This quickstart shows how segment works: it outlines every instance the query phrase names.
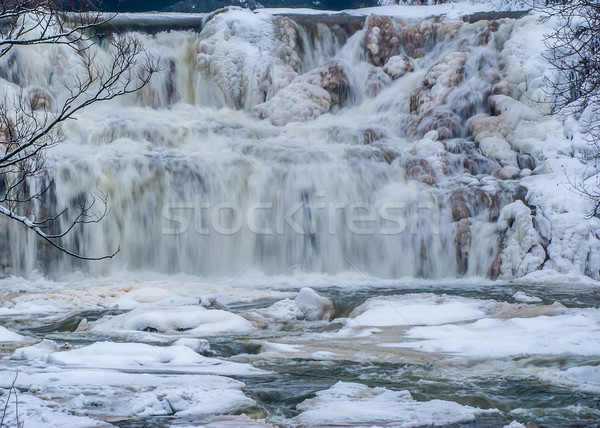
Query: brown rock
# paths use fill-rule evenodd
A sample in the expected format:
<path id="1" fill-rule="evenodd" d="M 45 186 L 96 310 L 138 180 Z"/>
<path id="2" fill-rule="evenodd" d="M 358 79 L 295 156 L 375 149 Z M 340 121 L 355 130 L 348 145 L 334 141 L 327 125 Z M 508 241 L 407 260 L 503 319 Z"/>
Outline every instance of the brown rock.
<path id="1" fill-rule="evenodd" d="M 467 218 L 471 216 L 470 210 L 467 204 L 466 196 L 463 190 L 455 190 L 450 199 L 452 215 L 454 221 L 459 221 L 463 219 Z"/>
<path id="2" fill-rule="evenodd" d="M 435 174 L 434 170 L 428 161 L 424 159 L 408 159 L 405 166 L 408 174 L 410 178 L 420 181 L 427 184 L 431 185 L 435 184 Z"/>
<path id="3" fill-rule="evenodd" d="M 455 236 L 456 248 L 456 259 L 458 267 L 458 272 L 461 276 L 466 273 L 468 266 L 468 257 L 470 249 L 472 237 L 470 228 L 471 222 L 465 218 L 457 222 Z"/>
<path id="4" fill-rule="evenodd" d="M 460 135 L 462 127 L 461 123 L 461 119 L 457 114 L 446 108 L 438 108 L 431 110 L 420 116 L 411 124 L 408 130 L 408 135 L 414 138 L 421 138 L 428 132 L 434 130 L 438 132 L 439 139 L 444 140 L 454 138 Z"/>
<path id="5" fill-rule="evenodd" d="M 365 45 L 367 49 L 367 54 L 368 62 L 376 66 L 382 66 L 391 57 L 399 54 L 399 40 L 391 18 L 384 16 L 370 15 L 367 20 L 367 28 L 364 39 Z"/>
<path id="6" fill-rule="evenodd" d="M 381 129 L 367 128 L 362 131 L 362 140 L 363 144 L 370 144 L 374 142 L 382 139 L 385 135 L 383 131 Z"/>
<path id="7" fill-rule="evenodd" d="M 28 96 L 31 110 L 50 110 L 55 106 L 54 97 L 46 89 L 39 87 L 34 87 L 29 89 Z"/>

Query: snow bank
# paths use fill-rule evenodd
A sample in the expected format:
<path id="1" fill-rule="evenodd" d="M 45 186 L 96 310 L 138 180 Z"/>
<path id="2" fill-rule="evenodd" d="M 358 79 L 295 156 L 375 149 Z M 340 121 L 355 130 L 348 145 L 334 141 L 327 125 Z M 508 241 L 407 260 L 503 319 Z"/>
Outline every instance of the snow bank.
<path id="1" fill-rule="evenodd" d="M 473 422 L 477 416 L 498 412 L 494 410 L 483 410 L 443 400 L 434 400 L 422 402 L 415 401 L 408 391 L 394 391 L 383 388 L 373 388 L 357 383 L 338 382 L 329 389 L 317 392 L 316 397 L 305 401 L 296 406 L 302 413 L 293 419 L 299 423 L 311 426 L 318 425 L 367 425 L 371 426 L 382 424 L 398 427 L 413 427 Z"/>

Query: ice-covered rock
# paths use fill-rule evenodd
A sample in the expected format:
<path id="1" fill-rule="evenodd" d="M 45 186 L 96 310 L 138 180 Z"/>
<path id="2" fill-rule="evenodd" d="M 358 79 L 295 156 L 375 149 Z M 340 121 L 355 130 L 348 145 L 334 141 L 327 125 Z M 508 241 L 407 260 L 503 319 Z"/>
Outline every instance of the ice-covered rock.
<path id="1" fill-rule="evenodd" d="M 367 49 L 367 56 L 370 63 L 376 66 L 382 66 L 392 57 L 398 55 L 399 43 L 398 35 L 391 18 L 386 16 L 370 15 L 367 19 L 364 40 L 365 45 Z"/>
<path id="2" fill-rule="evenodd" d="M 370 96 L 375 96 L 379 94 L 383 89 L 391 84 L 391 78 L 379 68 L 374 68 L 369 71 L 365 85 L 365 93 Z"/>
<path id="3" fill-rule="evenodd" d="M 211 349 L 208 340 L 204 339 L 188 338 L 182 338 L 175 341 L 172 345 L 177 346 L 183 346 L 187 347 L 200 354 L 205 356 L 209 354 Z"/>
<path id="4" fill-rule="evenodd" d="M 60 347 L 56 342 L 48 339 L 43 339 L 42 341 L 34 345 L 20 348 L 16 349 L 10 357 L 10 359 L 19 360 L 31 360 L 29 361 L 40 359 L 45 361 L 45 360 L 50 353 L 58 351 Z"/>
<path id="5" fill-rule="evenodd" d="M 330 300 L 320 295 L 312 289 L 304 286 L 299 292 L 295 299 L 295 303 L 296 305 L 304 315 L 304 319 L 308 321 L 328 320 L 334 315 L 334 305 Z"/>
<path id="6" fill-rule="evenodd" d="M 402 76 L 408 72 L 413 71 L 414 67 L 413 61 L 405 55 L 396 55 L 389 58 L 386 62 L 383 67 L 383 71 L 394 80 Z"/>
<path id="7" fill-rule="evenodd" d="M 262 327 L 267 327 L 276 323 L 287 323 L 299 320 L 313 321 L 328 320 L 334 315 L 335 308 L 331 300 L 321 296 L 311 288 L 303 287 L 299 292 L 294 300 L 288 299 L 281 300 L 266 308 L 249 311 L 244 314 L 245 317 Z"/>
<path id="8" fill-rule="evenodd" d="M 502 252 L 502 262 L 501 275 L 507 278 L 520 277 L 541 268 L 545 261 L 546 253 L 541 245 L 541 239 L 533 224 L 533 218 L 530 210 L 522 201 L 518 200 L 506 206 L 501 210 L 498 222 L 500 230 L 504 235 L 504 248 Z"/>
<path id="9" fill-rule="evenodd" d="M 256 106 L 255 110 L 260 119 L 267 119 L 275 125 L 281 126 L 294 121 L 305 121 L 313 119 L 327 112 L 335 105 L 344 105 L 349 99 L 352 91 L 350 77 L 344 64 L 337 60 L 332 60 L 315 69 L 297 77 L 281 90 L 271 99 Z"/>
<path id="10" fill-rule="evenodd" d="M 523 292 L 519 291 L 520 292 L 517 292 L 512 296 L 515 301 L 523 303 L 541 303 L 542 301 L 543 300 L 538 297 L 532 296 L 530 296 Z"/>
<path id="11" fill-rule="evenodd" d="M 233 108 L 249 110 L 273 96 L 296 77 L 301 62 L 296 51 L 297 34 L 293 25 L 288 18 L 263 14 L 255 14 L 249 10 L 233 9 L 225 13 L 216 14 L 206 24 L 201 31 L 197 58 L 198 68 L 202 78 L 200 89 L 200 95 L 204 102 L 218 106 L 228 106 Z"/>
<path id="12" fill-rule="evenodd" d="M 32 87 L 27 90 L 27 96 L 29 100 L 31 110 L 52 110 L 54 107 L 56 102 L 54 98 L 51 93 L 47 90 L 41 87 Z"/>
<path id="13" fill-rule="evenodd" d="M 135 309 L 127 313 L 115 316 L 108 316 L 100 319 L 93 324 L 91 331 L 96 333 L 111 334 L 123 334 L 123 332 L 152 332 L 200 337 L 230 334 L 238 334 L 247 333 L 253 330 L 252 324 L 242 317 L 236 314 L 227 311 L 194 306 L 181 306 L 174 309 Z"/>
<path id="14" fill-rule="evenodd" d="M 419 401 L 414 400 L 408 391 L 394 391 L 379 387 L 373 388 L 358 383 L 338 382 L 326 390 L 317 392 L 316 397 L 308 399 L 297 405 L 297 409 L 302 412 L 293 419 L 300 424 L 310 426 L 327 426 L 332 425 L 357 426 L 372 426 L 376 425 L 410 427 L 473 422 L 479 416 L 497 412 L 497 410 L 483 410 L 443 400 Z"/>

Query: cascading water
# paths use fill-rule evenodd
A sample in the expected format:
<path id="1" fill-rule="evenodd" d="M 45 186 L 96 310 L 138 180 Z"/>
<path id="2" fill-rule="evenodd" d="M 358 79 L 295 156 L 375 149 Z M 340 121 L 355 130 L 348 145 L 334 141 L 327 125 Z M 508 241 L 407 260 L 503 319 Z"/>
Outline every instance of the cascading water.
<path id="1" fill-rule="evenodd" d="M 510 92 L 499 57 L 514 25 L 513 19 L 467 23 L 430 19 L 415 22 L 372 17 L 362 22 L 341 26 L 327 18 L 322 22 L 237 10 L 209 16 L 202 29 L 137 35 L 149 53 L 159 58 L 163 69 L 140 94 L 89 109 L 65 127 L 66 142 L 51 151 L 53 187 L 42 204 L 52 213 L 71 206 L 88 192 L 103 191 L 109 196 L 110 213 L 100 224 L 78 229 L 64 239 L 63 245 L 91 255 L 109 254 L 120 245 L 118 257 L 109 263 L 92 263 L 87 267 L 97 273 L 122 269 L 232 276 L 250 265 L 271 275 L 296 271 L 336 273 L 355 269 L 372 276 L 442 278 L 461 276 L 496 277 L 499 273 L 501 243 L 497 221 L 501 208 L 524 194 L 517 181 L 502 179 L 518 177 L 520 169 L 535 168 L 535 158 L 481 147 L 473 142 L 467 121 L 473 116 L 492 113 L 491 97 Z M 38 49 L 38 57 L 14 55 L 2 77 L 26 87 L 45 87 L 59 100 L 65 95 L 60 80 L 77 61 L 77 56 L 63 49 Z M 6 272 L 24 272 L 35 268 L 54 273 L 68 272 L 81 263 L 43 249 L 32 236 L 26 242 L 18 225 L 11 225 L 2 242 L 10 246 L 9 259 L 1 261 Z"/>

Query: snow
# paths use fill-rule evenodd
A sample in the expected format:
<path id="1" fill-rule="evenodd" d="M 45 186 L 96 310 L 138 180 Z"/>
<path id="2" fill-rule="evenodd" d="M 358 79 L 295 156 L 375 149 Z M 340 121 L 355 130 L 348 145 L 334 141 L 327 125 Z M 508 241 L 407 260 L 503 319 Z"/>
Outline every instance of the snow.
<path id="1" fill-rule="evenodd" d="M 473 422 L 477 416 L 498 412 L 494 410 L 483 410 L 443 400 L 415 401 L 408 391 L 394 391 L 383 388 L 372 388 L 358 383 L 338 382 L 327 390 L 317 392 L 315 398 L 308 399 L 297 405 L 297 409 L 302 411 L 295 419 L 298 423 L 311 426 L 319 425 L 370 426 L 380 425 L 399 427 L 418 427 L 423 426 Z"/>
<path id="2" fill-rule="evenodd" d="M 288 299 L 281 300 L 266 308 L 258 309 L 246 312 L 244 316 L 248 319 L 264 327 L 275 324 L 284 323 L 289 323 L 297 320 L 316 321 L 328 321 L 334 314 L 334 305 L 330 300 L 320 295 L 312 289 L 304 286 L 299 292 L 294 300 Z"/>
<path id="3" fill-rule="evenodd" d="M 404 343 L 387 343 L 380 346 L 385 346 L 410 348 L 426 352 L 441 353 L 468 358 L 500 358 L 539 354 L 550 355 L 579 355 L 588 356 L 597 355 L 600 351 L 600 309 L 573 309 L 562 315 L 548 316 L 537 316 L 529 318 L 498 319 L 494 318 L 481 319 L 472 323 L 456 325 L 428 326 L 410 329 L 405 336 L 415 341 Z"/>
<path id="4" fill-rule="evenodd" d="M 39 372 L 19 374 L 15 386 L 22 391 L 19 395 L 19 407 L 23 401 L 35 403 L 28 413 L 28 418 L 34 427 L 38 418 L 46 418 L 46 423 L 38 426 L 55 426 L 62 420 L 57 416 L 66 417 L 60 410 L 77 409 L 83 414 L 100 417 L 106 417 L 108 411 L 113 416 L 119 418 L 172 415 L 183 416 L 188 415 L 201 416 L 227 413 L 256 404 L 253 400 L 245 396 L 242 390 L 244 383 L 226 377 L 207 375 L 161 375 L 125 373 L 110 370 L 82 369 L 71 370 L 67 369 L 57 370 L 52 368 Z M 7 382 L 13 382 L 11 378 L 2 380 L 1 388 L 8 388 Z M 81 418 L 83 426 L 93 425 L 90 419 Z M 30 394 L 37 391 L 42 399 L 37 398 Z M 50 399 L 53 397 L 61 397 L 60 403 Z"/>
<path id="5" fill-rule="evenodd" d="M 517 292 L 512 296 L 515 301 L 523 303 L 541 303 L 542 301 L 543 300 L 538 297 L 532 296 L 526 294 L 526 293 L 520 291 L 518 292 Z"/>
<path id="6" fill-rule="evenodd" d="M 295 299 L 295 303 L 298 308 L 303 314 L 306 321 L 328 320 L 333 316 L 334 310 L 333 303 L 328 299 L 319 295 L 319 294 L 312 289 L 304 286 L 299 292 Z"/>
<path id="7" fill-rule="evenodd" d="M 26 339 L 25 338 L 25 337 L 17 333 L 13 332 L 9 330 L 4 327 L 0 326 L 0 342 L 20 342 Z"/>
<path id="8" fill-rule="evenodd" d="M 250 322 L 238 315 L 224 310 L 210 309 L 200 306 L 179 306 L 175 309 L 171 308 L 167 309 L 135 309 L 127 313 L 115 316 L 110 316 L 102 318 L 93 324 L 91 331 L 98 333 L 115 333 L 141 331 L 146 331 L 173 334 L 173 335 L 184 334 L 188 336 L 197 337 L 251 333 L 254 328 Z"/>
<path id="9" fill-rule="evenodd" d="M 471 300 L 445 296 L 425 295 L 392 296 L 384 298 L 372 298 L 354 310 L 344 328 L 396 326 L 431 325 L 438 325 L 453 322 L 475 320 L 485 315 L 483 308 L 486 304 L 482 301 L 480 307 L 475 306 Z"/>
<path id="10" fill-rule="evenodd" d="M 248 364 L 230 362 L 214 358 L 204 357 L 186 346 L 175 345 L 166 347 L 137 343 L 96 342 L 90 345 L 67 351 L 50 353 L 47 357 L 48 363 L 62 366 L 88 368 L 100 368 L 141 371 L 146 372 L 165 372 L 170 371 L 206 374 L 237 375 L 257 375 L 265 372 Z"/>

